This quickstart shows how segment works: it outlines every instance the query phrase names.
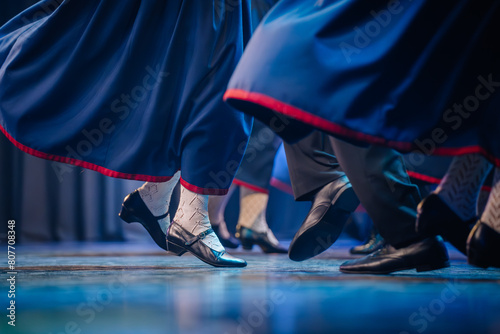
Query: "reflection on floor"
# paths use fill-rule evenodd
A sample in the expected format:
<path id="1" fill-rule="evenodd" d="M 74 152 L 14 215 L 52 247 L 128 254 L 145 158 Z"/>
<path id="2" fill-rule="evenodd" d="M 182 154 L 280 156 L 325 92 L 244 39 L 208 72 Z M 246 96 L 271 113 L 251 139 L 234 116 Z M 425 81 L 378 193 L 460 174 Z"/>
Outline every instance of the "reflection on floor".
<path id="1" fill-rule="evenodd" d="M 363 276 L 340 274 L 337 267 L 349 256 L 348 250 L 354 242 L 341 239 L 333 248 L 315 259 L 300 263 L 290 261 L 286 255 L 265 256 L 256 250 L 252 252 L 237 251 L 233 253 L 246 259 L 249 267 L 241 269 L 217 269 L 206 265 L 190 255 L 180 257 L 170 256 L 151 245 L 111 244 L 72 244 L 19 246 L 17 250 L 16 305 L 16 328 L 7 325 L 6 311 L 8 286 L 6 280 L 6 267 L 1 268 L 4 277 L 0 282 L 1 312 L 0 333 L 72 334 L 83 333 L 95 334 L 106 333 L 134 334 L 147 333 L 219 333 L 223 334 L 286 333 L 500 333 L 500 270 L 494 269 L 483 270 L 467 265 L 465 257 L 450 248 L 451 268 L 424 273 L 408 271 L 382 276 L 367 275 Z"/>

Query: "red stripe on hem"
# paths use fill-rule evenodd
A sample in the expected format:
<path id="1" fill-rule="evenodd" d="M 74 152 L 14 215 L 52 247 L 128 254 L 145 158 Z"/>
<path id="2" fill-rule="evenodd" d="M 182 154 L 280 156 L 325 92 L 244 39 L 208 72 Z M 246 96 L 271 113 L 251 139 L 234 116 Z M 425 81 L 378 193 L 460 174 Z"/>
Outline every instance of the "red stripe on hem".
<path id="1" fill-rule="evenodd" d="M 413 178 L 426 182 L 433 184 L 439 184 L 441 181 L 441 179 L 422 174 L 412 171 L 407 171 L 407 174 L 412 178 Z"/>
<path id="2" fill-rule="evenodd" d="M 408 175 L 413 178 L 426 182 L 433 184 L 440 184 L 440 183 L 442 179 L 433 177 L 419 173 L 412 171 L 407 171 Z M 483 185 L 480 190 L 487 192 L 491 192 L 492 188 L 491 186 Z"/>
<path id="3" fill-rule="evenodd" d="M 270 181 L 270 185 L 283 192 L 293 196 L 293 188 L 288 184 L 276 178 L 272 177 Z"/>
<path id="4" fill-rule="evenodd" d="M 117 178 L 141 181 L 150 182 L 167 182 L 174 176 L 154 176 L 138 174 L 131 174 L 114 171 L 95 164 L 67 157 L 49 154 L 33 149 L 25 145 L 20 143 L 16 140 L 0 125 L 0 131 L 19 149 L 24 152 L 39 158 L 47 160 L 70 164 L 73 165 L 96 171 L 106 176 Z M 207 189 L 198 187 L 190 184 L 181 178 L 181 184 L 188 189 L 193 192 L 205 195 L 226 195 L 229 189 Z"/>
<path id="5" fill-rule="evenodd" d="M 254 103 L 285 115 L 329 133 L 376 145 L 381 145 L 408 152 L 417 149 L 413 143 L 394 141 L 389 141 L 383 138 L 366 134 L 344 127 L 303 110 L 263 94 L 237 89 L 228 89 L 224 95 L 224 101 L 232 99 Z M 500 167 L 500 158 L 498 158 L 480 146 L 467 146 L 469 147 L 452 148 L 440 147 L 435 149 L 432 153 L 434 155 L 452 156 L 478 153 L 483 155 L 498 167 Z"/>
<path id="6" fill-rule="evenodd" d="M 239 186 L 242 186 L 254 191 L 261 193 L 268 194 L 269 192 L 269 190 L 264 188 L 259 187 L 243 181 L 236 179 L 235 180 L 234 178 L 233 183 Z"/>
<path id="7" fill-rule="evenodd" d="M 199 187 L 191 184 L 186 181 L 181 177 L 180 179 L 180 183 L 188 190 L 198 194 L 205 195 L 225 195 L 228 193 L 228 189 L 223 189 L 205 188 Z"/>
<path id="8" fill-rule="evenodd" d="M 138 174 L 131 174 L 114 171 L 98 165 L 84 161 L 71 158 L 46 153 L 33 149 L 18 142 L 0 125 L 0 130 L 17 148 L 26 153 L 39 158 L 52 161 L 69 164 L 98 172 L 106 176 L 117 178 L 150 182 L 168 182 L 173 176 L 154 176 Z"/>

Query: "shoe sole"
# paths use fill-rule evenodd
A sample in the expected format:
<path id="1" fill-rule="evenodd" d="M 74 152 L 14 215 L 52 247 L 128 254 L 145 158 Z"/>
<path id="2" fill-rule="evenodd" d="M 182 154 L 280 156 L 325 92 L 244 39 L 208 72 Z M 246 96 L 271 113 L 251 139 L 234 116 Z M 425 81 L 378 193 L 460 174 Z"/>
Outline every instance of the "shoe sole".
<path id="1" fill-rule="evenodd" d="M 417 266 L 411 266 L 389 271 L 370 271 L 368 270 L 364 271 L 348 270 L 340 268 L 339 269 L 340 272 L 348 274 L 364 274 L 385 275 L 390 274 L 394 272 L 406 270 L 410 270 L 414 269 L 418 272 L 424 272 L 429 271 L 436 270 L 449 267 L 451 263 L 448 261 L 434 264 L 428 264 Z"/>
<path id="2" fill-rule="evenodd" d="M 169 240 L 167 240 L 167 247 L 170 249 L 168 250 L 175 253 L 179 256 L 180 256 L 185 253 L 188 252 L 196 257 L 203 262 L 212 266 L 222 268 L 240 268 L 245 267 L 248 265 L 246 263 L 241 265 L 227 266 L 229 265 L 222 265 L 217 263 L 213 263 L 201 257 L 195 253 L 185 248 L 184 247 Z M 182 253 L 178 254 L 176 253 L 177 249 L 182 251 Z M 176 251 L 173 250 L 174 248 Z"/>
<path id="3" fill-rule="evenodd" d="M 302 232 L 300 236 L 293 240 L 289 249 L 289 258 L 294 261 L 300 262 L 311 258 L 320 254 L 333 245 L 340 235 L 349 217 L 358 205 L 359 201 L 353 189 L 349 186 L 347 189 L 338 191 L 332 202 L 333 203 L 318 222 Z"/>

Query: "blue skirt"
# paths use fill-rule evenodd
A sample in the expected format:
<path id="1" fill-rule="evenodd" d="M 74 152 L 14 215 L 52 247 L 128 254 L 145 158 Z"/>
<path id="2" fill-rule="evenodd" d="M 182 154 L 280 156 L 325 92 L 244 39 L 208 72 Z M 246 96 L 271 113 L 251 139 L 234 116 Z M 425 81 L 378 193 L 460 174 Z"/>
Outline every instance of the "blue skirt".
<path id="1" fill-rule="evenodd" d="M 334 0 L 311 1 L 299 0 L 282 0 L 272 10 L 257 29 L 231 79 L 225 99 L 233 106 L 255 116 L 269 125 L 286 140 L 294 142 L 315 128 L 354 142 L 384 145 L 404 151 L 446 155 L 482 153 L 500 167 L 500 44 L 497 36 L 500 31 L 500 2 L 491 0 L 390 1 Z"/>
<path id="2" fill-rule="evenodd" d="M 95 170 L 109 176 L 136 180 L 162 182 L 167 180 L 180 169 L 184 186 L 193 191 L 206 194 L 226 194 L 243 155 L 251 127 L 251 118 L 235 111 L 221 100 L 230 77 L 251 34 L 250 4 L 245 0 L 228 2 L 203 0 L 44 0 L 23 12 L 0 28 L 0 130 L 20 149 L 38 157 L 67 163 Z M 63 174 L 68 170 L 60 169 L 59 173 Z"/>

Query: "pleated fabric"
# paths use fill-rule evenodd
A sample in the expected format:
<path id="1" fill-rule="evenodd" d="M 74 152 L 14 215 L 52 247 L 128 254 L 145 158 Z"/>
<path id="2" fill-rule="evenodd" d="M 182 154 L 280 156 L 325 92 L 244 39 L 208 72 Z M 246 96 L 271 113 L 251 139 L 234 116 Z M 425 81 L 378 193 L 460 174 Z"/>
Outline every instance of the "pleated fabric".
<path id="1" fill-rule="evenodd" d="M 500 167 L 500 46 L 497 35 L 500 30 L 500 6 L 498 1 L 448 0 L 391 1 L 331 0 L 308 1 L 302 0 L 282 0 L 272 10 L 257 29 L 230 82 L 225 98 L 229 104 L 258 118 L 270 126 L 287 141 L 292 142 L 303 137 L 315 128 L 353 142 L 385 145 L 402 151 L 419 152 L 426 154 L 455 155 L 480 152 Z"/>
<path id="2" fill-rule="evenodd" d="M 109 176 L 144 181 L 166 181 L 180 168 L 184 186 L 193 191 L 206 194 L 226 194 L 243 155 L 251 128 L 251 118 L 236 111 L 221 100 L 230 77 L 251 34 L 251 10 L 249 1 L 145 0 L 43 0 L 20 14 L 0 28 L 0 130 L 19 148 L 38 157 L 72 164 L 95 170 Z"/>

